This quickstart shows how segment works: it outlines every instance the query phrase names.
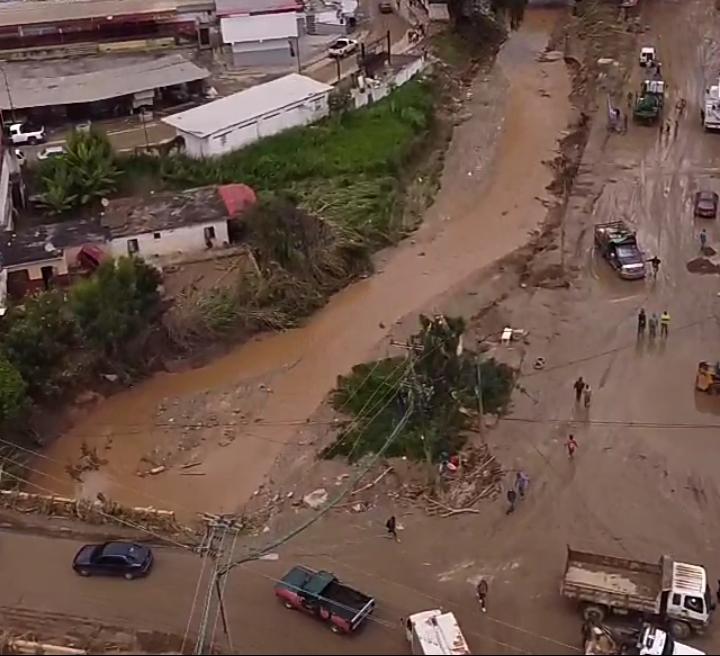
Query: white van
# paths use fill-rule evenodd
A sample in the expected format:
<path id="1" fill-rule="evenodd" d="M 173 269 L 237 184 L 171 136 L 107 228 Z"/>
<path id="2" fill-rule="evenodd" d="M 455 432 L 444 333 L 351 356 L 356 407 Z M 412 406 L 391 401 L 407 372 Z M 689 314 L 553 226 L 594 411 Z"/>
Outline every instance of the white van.
<path id="1" fill-rule="evenodd" d="M 409 616 L 405 623 L 406 636 L 410 645 L 412 654 L 419 655 L 469 655 L 471 652 L 453 613 L 436 609 L 419 612 Z"/>

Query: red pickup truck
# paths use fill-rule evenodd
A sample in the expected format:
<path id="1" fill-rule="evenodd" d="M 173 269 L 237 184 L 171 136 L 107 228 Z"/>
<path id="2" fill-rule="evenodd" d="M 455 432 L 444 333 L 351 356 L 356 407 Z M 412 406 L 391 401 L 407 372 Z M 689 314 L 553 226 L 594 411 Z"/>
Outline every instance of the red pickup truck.
<path id="1" fill-rule="evenodd" d="M 295 566 L 275 586 L 275 595 L 283 601 L 287 608 L 302 610 L 330 624 L 331 630 L 338 633 L 351 633 L 359 627 L 374 609 L 375 605 L 374 599 L 342 583 L 330 572 L 313 570 L 302 566 Z"/>

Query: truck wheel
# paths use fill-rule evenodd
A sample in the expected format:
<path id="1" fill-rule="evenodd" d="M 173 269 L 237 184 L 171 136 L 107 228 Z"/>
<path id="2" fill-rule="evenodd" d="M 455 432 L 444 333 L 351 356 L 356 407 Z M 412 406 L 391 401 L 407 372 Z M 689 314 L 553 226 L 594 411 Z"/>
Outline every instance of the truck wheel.
<path id="1" fill-rule="evenodd" d="M 33 137 L 29 137 L 28 142 L 30 145 L 34 145 L 38 142 L 37 141 L 36 137 L 32 136 Z"/>
<path id="2" fill-rule="evenodd" d="M 604 609 L 600 606 L 594 605 L 586 605 L 583 609 L 583 618 L 588 622 L 598 625 L 602 623 L 605 617 L 605 613 Z"/>
<path id="3" fill-rule="evenodd" d="M 330 627 L 331 631 L 336 634 L 340 634 L 341 632 L 340 628 L 336 625 L 335 624 L 331 624 Z"/>
<path id="4" fill-rule="evenodd" d="M 284 602 L 283 602 L 286 609 L 292 610 L 296 609 L 295 608 L 290 602 L 286 601 Z"/>
<path id="5" fill-rule="evenodd" d="M 680 621 L 672 621 L 669 627 L 671 635 L 677 640 L 683 640 L 687 639 L 690 635 L 691 631 L 690 627 L 687 623 Z"/>

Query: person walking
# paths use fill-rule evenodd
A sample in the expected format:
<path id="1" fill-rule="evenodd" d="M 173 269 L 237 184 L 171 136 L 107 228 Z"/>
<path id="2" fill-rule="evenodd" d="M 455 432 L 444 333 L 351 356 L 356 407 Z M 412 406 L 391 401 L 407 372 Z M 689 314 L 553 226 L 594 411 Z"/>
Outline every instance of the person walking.
<path id="1" fill-rule="evenodd" d="M 576 399 L 576 403 L 580 402 L 585 383 L 581 375 L 575 382 L 574 385 Z"/>
<path id="2" fill-rule="evenodd" d="M 483 577 L 478 583 L 476 587 L 476 595 L 482 612 L 486 613 L 487 609 L 486 604 L 487 601 L 488 587 L 487 581 Z"/>
<path id="3" fill-rule="evenodd" d="M 584 407 L 589 408 L 591 401 L 592 392 L 590 384 L 586 384 L 583 393 Z"/>
<path id="4" fill-rule="evenodd" d="M 647 261 L 652 265 L 654 279 L 658 277 L 657 276 L 661 262 L 661 260 L 656 256 L 654 256 Z"/>
<path id="5" fill-rule="evenodd" d="M 638 337 L 644 335 L 646 324 L 646 319 L 647 321 L 646 314 L 644 308 L 641 308 L 638 314 L 638 322 L 637 329 Z"/>
<path id="6" fill-rule="evenodd" d="M 507 498 L 509 506 L 506 512 L 506 516 L 514 512 L 517 498 L 516 490 L 512 488 L 507 491 Z"/>
<path id="7" fill-rule="evenodd" d="M 658 321 L 659 321 L 656 313 L 653 313 L 648 321 L 648 327 L 649 335 L 650 339 L 654 339 L 657 335 Z"/>
<path id="8" fill-rule="evenodd" d="M 566 447 L 568 452 L 568 457 L 573 460 L 574 454 L 578 446 L 573 434 L 570 434 L 568 438 L 566 443 Z"/>
<path id="9" fill-rule="evenodd" d="M 704 252 L 707 244 L 707 233 L 705 228 L 703 228 L 700 233 L 699 237 L 700 243 L 700 248 L 701 252 Z"/>
<path id="10" fill-rule="evenodd" d="M 668 338 L 669 327 L 671 319 L 670 315 L 667 310 L 664 310 L 660 317 L 660 325 L 661 337 Z"/>
<path id="11" fill-rule="evenodd" d="M 396 519 L 393 514 L 386 522 L 386 527 L 389 537 L 393 538 L 396 542 L 400 542 L 397 534 L 397 528 Z"/>
<path id="12" fill-rule="evenodd" d="M 515 487 L 517 491 L 521 498 L 524 498 L 526 492 L 529 484 L 529 477 L 523 470 L 519 470 L 516 474 L 515 483 Z"/>

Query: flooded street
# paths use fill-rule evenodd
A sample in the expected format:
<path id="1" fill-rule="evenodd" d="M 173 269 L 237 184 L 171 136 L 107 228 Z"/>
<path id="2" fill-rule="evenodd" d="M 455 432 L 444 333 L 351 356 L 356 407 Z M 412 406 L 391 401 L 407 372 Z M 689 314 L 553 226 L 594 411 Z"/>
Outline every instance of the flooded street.
<path id="1" fill-rule="evenodd" d="M 719 221 L 693 218 L 693 195 L 699 188 L 720 191 L 720 135 L 703 132 L 698 119 L 702 88 L 720 69 L 720 24 L 711 0 L 648 0 L 642 4 L 643 42 L 657 45 L 669 91 L 664 119 L 675 121 L 674 103 L 685 98 L 688 109 L 667 135 L 654 126 L 630 124 L 627 134 L 607 134 L 602 96 L 564 217 L 564 245 L 570 285 L 535 285 L 533 275 L 560 260 L 557 247 L 527 256 L 528 282 L 522 286 L 514 263 L 497 276 L 510 292 L 500 298 L 483 268 L 521 244 L 543 217 L 549 170 L 540 163 L 553 157 L 556 139 L 567 124 L 569 83 L 563 62 L 538 64 L 555 14 L 534 9 L 501 52 L 498 66 L 472 89 L 472 118 L 458 127 L 446 161 L 442 189 L 422 228 L 398 248 L 379 255 L 377 275 L 340 293 L 302 329 L 255 340 L 204 368 L 175 375 L 164 374 L 100 404 L 48 450 L 34 483 L 55 490 L 73 489 L 62 465 L 78 456 L 83 440 L 111 462 L 85 477 L 85 492 L 100 490 L 122 500 L 196 510 L 235 509 L 253 492 L 289 441 L 313 454 L 303 425 L 342 372 L 385 348 L 386 334 L 413 322 L 417 311 L 451 306 L 487 295 L 500 300 L 472 326 L 479 335 L 506 325 L 528 330 L 527 343 L 511 345 L 520 359 L 518 386 L 507 415 L 482 436 L 506 472 L 504 492 L 521 468 L 529 477 L 529 490 L 510 515 L 503 495 L 477 503 L 476 512 L 447 516 L 429 514 L 420 500 L 401 500 L 379 485 L 366 493 L 373 499 L 361 513 L 339 506 L 277 549 L 277 559 L 242 565 L 228 577 L 225 600 L 236 643 L 233 653 L 380 654 L 409 653 L 398 619 L 420 610 L 440 607 L 455 612 L 473 654 L 580 654 L 581 613 L 559 593 L 568 547 L 656 563 L 662 554 L 705 567 L 711 589 L 720 576 L 720 485 L 715 452 L 720 434 L 720 399 L 694 390 L 697 362 L 720 359 L 720 275 L 692 273 L 687 264 L 700 255 L 698 232 L 705 227 L 710 245 L 720 251 Z M 5 529 L 2 542 L 9 561 L 34 565 L 9 568 L 0 595 L 0 607 L 26 607 L 28 612 L 182 635 L 200 624 L 191 604 L 202 561 L 180 550 L 159 549 L 156 577 L 127 586 L 73 576 L 67 565 L 76 543 Z M 328 570 L 377 600 L 377 609 L 357 636 L 339 637 L 301 613 L 286 611 L 273 596 L 272 584 L 294 564 Z M 636 281 L 620 280 L 593 249 L 593 225 L 623 218 L 635 229 L 645 254 L 662 259 L 658 276 Z M 238 542 L 236 556 L 254 542 L 265 546 L 316 514 L 288 503 L 264 528 Z M 186 447 L 169 471 L 138 479 L 139 459 L 167 441 Z M 668 310 L 672 318 L 667 339 L 636 337 L 639 308 L 653 314 Z M 706 634 L 687 639 L 694 648 L 720 654 L 720 633 L 715 616 Z M 593 386 L 591 406 L 575 403 L 572 384 L 580 375 Z M 480 614 L 474 596 L 479 578 L 489 581 L 488 612 Z M 391 513 L 402 526 L 399 543 L 385 538 L 384 524 Z M 633 59 L 632 80 L 618 94 L 639 88 L 642 75 Z M 572 432 L 579 447 L 569 459 L 566 442 Z M 179 466 L 196 458 L 202 463 L 183 471 Z"/>
<path id="2" fill-rule="evenodd" d="M 456 129 L 443 174 L 442 187 L 420 230 L 412 238 L 377 257 L 377 274 L 339 293 L 301 329 L 259 337 L 199 369 L 173 374 L 161 373 L 131 389 L 99 403 L 47 449 L 46 458 L 35 461 L 34 485 L 61 493 L 103 494 L 122 502 L 175 508 L 182 512 L 236 510 L 260 484 L 285 443 L 300 440 L 295 427 L 311 415 L 335 383 L 336 377 L 370 356 L 399 319 L 428 307 L 472 275 L 526 242 L 529 231 L 537 227 L 545 215 L 543 201 L 552 172 L 541 162 L 554 158 L 557 138 L 569 119 L 569 81 L 563 61 L 540 63 L 535 58 L 545 47 L 557 14 L 554 10 L 533 10 L 501 51 L 495 70 L 474 85 L 468 107 L 473 116 Z M 193 478 L 175 466 L 156 476 L 138 477 L 135 472 L 151 469 L 155 446 L 170 452 L 183 442 L 186 455 L 176 463 L 202 462 Z M 64 472 L 65 464 L 78 458 L 83 443 L 109 461 L 99 471 L 87 473 L 81 490 Z M 184 409 L 199 407 L 196 418 L 183 417 Z"/>

